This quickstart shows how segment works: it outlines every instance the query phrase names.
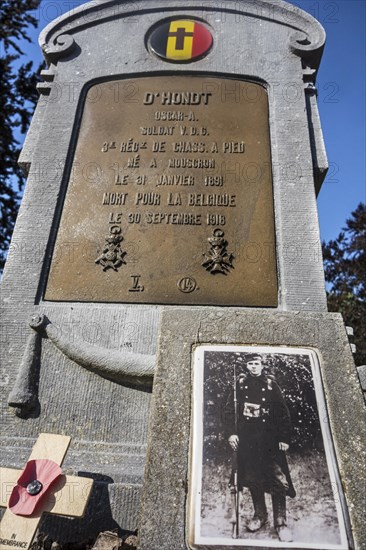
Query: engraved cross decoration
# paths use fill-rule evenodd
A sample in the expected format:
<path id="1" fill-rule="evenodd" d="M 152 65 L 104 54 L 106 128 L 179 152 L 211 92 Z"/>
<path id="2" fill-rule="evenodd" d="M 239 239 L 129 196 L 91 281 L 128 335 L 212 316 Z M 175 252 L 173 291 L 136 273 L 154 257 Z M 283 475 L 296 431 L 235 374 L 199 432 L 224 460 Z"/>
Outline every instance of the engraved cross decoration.
<path id="1" fill-rule="evenodd" d="M 44 513 L 48 513 L 73 517 L 83 517 L 92 490 L 93 480 L 89 478 L 62 475 L 60 467 L 68 449 L 71 439 L 67 436 L 43 433 L 39 435 L 26 466 L 23 471 L 9 468 L 0 468 L 0 506 L 6 509 L 0 524 L 0 550 L 28 549 Z"/>

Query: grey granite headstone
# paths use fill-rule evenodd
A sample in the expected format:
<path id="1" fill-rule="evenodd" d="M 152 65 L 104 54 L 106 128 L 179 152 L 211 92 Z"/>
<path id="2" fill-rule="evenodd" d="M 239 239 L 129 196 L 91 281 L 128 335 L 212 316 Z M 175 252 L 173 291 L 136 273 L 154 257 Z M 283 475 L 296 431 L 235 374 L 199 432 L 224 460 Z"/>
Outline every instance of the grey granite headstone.
<path id="1" fill-rule="evenodd" d="M 29 176 L 2 281 L 2 357 L 1 412 L 3 421 L 1 466 L 22 467 L 39 432 L 64 433 L 73 438 L 65 466 L 67 472 L 95 478 L 95 490 L 84 520 L 46 519 L 41 527 L 53 540 L 76 542 L 105 530 L 135 531 L 139 526 L 140 500 L 144 474 L 152 381 L 162 313 L 180 316 L 174 304 L 184 305 L 184 321 L 198 330 L 197 317 L 204 318 L 217 303 L 209 341 L 227 341 L 226 322 L 217 326 L 216 319 L 234 315 L 233 305 L 240 316 L 271 318 L 275 344 L 287 345 L 292 337 L 287 325 L 281 338 L 276 329 L 286 311 L 315 315 L 320 328 L 327 315 L 316 197 L 328 167 L 317 110 L 315 80 L 326 36 L 320 24 L 298 8 L 281 1 L 254 0 L 219 4 L 194 0 L 190 2 L 97 0 L 69 12 L 49 25 L 39 39 L 48 65 L 39 88 L 40 99 L 19 161 Z M 183 21 L 204 27 L 213 40 L 193 59 L 164 59 L 152 44 L 153 33 L 169 21 Z M 250 153 L 255 134 L 241 122 L 235 131 L 235 112 L 257 103 L 256 96 L 242 94 L 247 89 L 265 96 L 267 122 L 257 140 L 261 159 L 244 166 L 260 173 L 246 172 L 247 200 L 237 198 L 220 176 L 236 179 L 236 159 Z M 159 178 L 173 158 L 195 169 L 194 193 L 183 198 L 194 203 L 195 217 L 176 203 L 177 210 L 159 209 L 157 184 L 149 182 L 149 175 Z M 204 158 L 217 154 L 208 136 L 179 140 L 202 143 L 190 155 L 188 144 L 167 156 L 159 134 L 168 126 L 198 128 L 200 115 L 210 133 L 224 125 L 226 140 L 216 140 L 221 159 L 217 173 L 205 172 Z M 156 496 L 146 487 L 141 528 L 143 548 L 163 548 L 153 518 L 147 519 Z M 169 543 L 168 549 L 184 547 L 184 494 L 180 493 L 176 517 L 167 528 L 177 525 L 177 546 Z M 174 251 L 188 248 L 196 223 L 203 232 L 200 247 L 177 260 Z M 350 486 L 349 507 L 358 508 L 357 491 L 346 459 L 339 459 Z M 248 273 L 242 296 L 231 300 L 230 281 L 240 273 Z M 134 233 L 131 228 L 140 214 L 157 225 L 166 222 L 166 233 L 154 233 L 149 221 Z M 259 240 L 257 235 L 263 203 L 271 222 Z M 361 540 L 358 509 L 349 511 L 356 541 Z M 211 99 L 227 109 L 227 120 L 215 125 L 221 109 L 209 107 Z M 149 461 L 148 478 L 162 479 L 160 465 Z M 182 468 L 182 487 L 186 487 L 185 465 L 189 455 L 178 455 L 176 467 Z M 295 332 L 300 335 L 303 317 L 291 313 Z M 262 265 L 272 291 L 263 298 Z M 181 404 L 184 414 L 190 397 L 187 378 Z M 250 341 L 268 342 L 258 321 L 258 337 L 252 334 Z M 309 326 L 295 345 L 310 345 Z M 155 415 L 149 442 L 159 442 Z M 158 284 L 159 296 L 147 295 L 149 282 Z M 157 251 L 156 264 L 144 264 L 152 249 Z M 227 201 L 231 204 L 206 211 L 205 201 L 215 205 Z M 221 195 L 203 186 L 224 185 Z M 177 178 L 188 173 L 181 169 L 167 172 Z M 199 274 L 198 282 L 190 275 L 194 261 Z M 184 415 L 184 437 L 188 437 L 189 423 Z M 174 362 L 172 376 L 177 376 L 181 365 Z M 138 195 L 146 180 L 148 196 Z M 171 351 L 182 340 L 171 337 Z M 234 135 L 246 131 L 245 143 Z M 219 261 L 215 262 L 215 246 L 220 246 Z M 149 150 L 149 163 L 144 166 L 146 146 Z M 163 244 L 170 254 L 158 255 Z M 263 199 L 264 179 L 270 183 Z M 343 352 L 348 354 L 347 341 L 343 337 Z M 151 135 L 142 140 L 146 127 Z M 169 255 L 176 261 L 171 269 Z M 329 350 L 335 343 L 329 337 Z"/>

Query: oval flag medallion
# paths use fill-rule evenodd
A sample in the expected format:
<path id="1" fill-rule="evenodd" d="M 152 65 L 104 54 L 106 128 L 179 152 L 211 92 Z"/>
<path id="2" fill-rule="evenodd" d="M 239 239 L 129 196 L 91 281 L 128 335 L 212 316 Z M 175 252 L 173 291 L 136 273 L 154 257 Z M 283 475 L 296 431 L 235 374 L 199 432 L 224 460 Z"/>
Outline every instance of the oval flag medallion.
<path id="1" fill-rule="evenodd" d="M 176 62 L 187 62 L 196 60 L 203 57 L 211 49 L 213 42 L 212 35 L 204 25 L 196 21 L 190 20 L 172 20 L 163 23 L 154 30 L 149 39 L 149 46 L 152 52 L 167 61 Z"/>

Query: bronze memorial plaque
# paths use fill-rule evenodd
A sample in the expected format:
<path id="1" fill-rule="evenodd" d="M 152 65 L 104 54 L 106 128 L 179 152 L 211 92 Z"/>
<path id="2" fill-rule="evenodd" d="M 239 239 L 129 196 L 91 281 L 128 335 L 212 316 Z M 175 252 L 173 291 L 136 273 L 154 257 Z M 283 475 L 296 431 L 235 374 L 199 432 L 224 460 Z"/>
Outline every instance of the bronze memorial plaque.
<path id="1" fill-rule="evenodd" d="M 121 80 L 94 85 L 87 93 L 44 300 L 62 301 L 259 306 L 277 306 L 277 285 L 268 103 L 266 89 L 258 84 L 239 80 L 189 75 L 185 76 L 158 76 Z"/>

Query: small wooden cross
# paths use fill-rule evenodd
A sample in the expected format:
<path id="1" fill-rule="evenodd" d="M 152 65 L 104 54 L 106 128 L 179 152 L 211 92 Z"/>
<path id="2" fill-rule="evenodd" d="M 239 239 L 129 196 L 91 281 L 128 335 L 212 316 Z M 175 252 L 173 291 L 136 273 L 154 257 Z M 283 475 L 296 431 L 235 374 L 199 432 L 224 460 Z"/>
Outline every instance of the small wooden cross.
<path id="1" fill-rule="evenodd" d="M 0 506 L 7 508 L 0 523 L 0 550 L 28 549 L 31 543 L 43 514 L 48 513 L 73 517 L 83 517 L 92 490 L 93 480 L 89 478 L 61 475 L 47 491 L 32 515 L 28 516 L 16 515 L 8 508 L 10 495 L 22 472 L 19 470 L 7 468 L 0 468 Z M 38 438 L 34 446 L 29 460 L 48 459 L 61 466 L 72 438 L 66 436 L 42 433 Z"/>

